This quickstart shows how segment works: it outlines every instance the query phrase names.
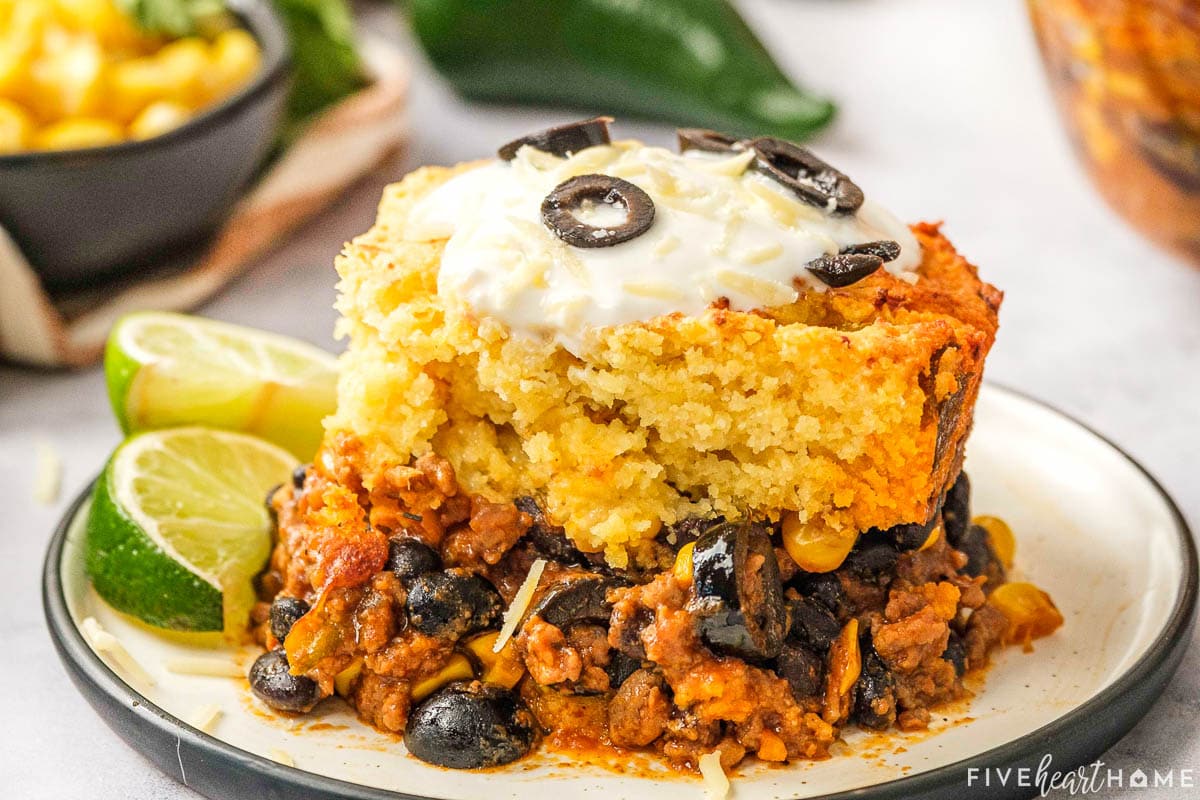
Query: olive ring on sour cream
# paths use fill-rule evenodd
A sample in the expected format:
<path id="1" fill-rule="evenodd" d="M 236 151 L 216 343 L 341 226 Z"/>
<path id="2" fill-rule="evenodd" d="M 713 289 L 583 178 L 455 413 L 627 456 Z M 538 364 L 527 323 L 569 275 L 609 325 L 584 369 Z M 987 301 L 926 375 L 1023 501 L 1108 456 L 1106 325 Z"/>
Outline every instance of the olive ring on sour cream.
<path id="1" fill-rule="evenodd" d="M 623 179 L 601 174 L 586 174 L 571 178 L 559 184 L 546 196 L 541 205 L 541 217 L 543 222 L 556 236 L 569 245 L 581 248 L 596 248 L 612 246 L 631 240 L 645 233 L 652 225 L 655 215 L 655 205 L 649 195 L 639 187 Z M 625 219 L 621 224 L 612 226 L 594 226 L 583 221 L 576 215 L 588 201 L 613 207 L 625 211 Z"/>
<path id="2" fill-rule="evenodd" d="M 500 147 L 498 151 L 499 158 L 504 161 L 512 161 L 523 146 L 529 146 L 537 150 L 564 157 L 594 146 L 611 144 L 611 139 L 608 126 L 613 121 L 612 117 L 601 116 L 590 119 L 553 127 L 513 140 Z"/>
<path id="3" fill-rule="evenodd" d="M 801 200 L 836 215 L 853 215 L 864 203 L 864 195 L 861 189 L 845 175 L 806 149 L 788 141 L 770 137 L 763 137 L 746 142 L 745 146 L 755 151 L 754 168 L 789 189 Z"/>

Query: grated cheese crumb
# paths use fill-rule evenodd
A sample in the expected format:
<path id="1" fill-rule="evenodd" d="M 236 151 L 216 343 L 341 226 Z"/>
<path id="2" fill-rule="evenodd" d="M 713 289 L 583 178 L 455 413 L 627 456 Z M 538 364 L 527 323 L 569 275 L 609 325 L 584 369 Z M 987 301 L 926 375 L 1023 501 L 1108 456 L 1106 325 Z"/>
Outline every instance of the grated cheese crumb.
<path id="1" fill-rule="evenodd" d="M 211 733 L 218 719 L 222 715 L 222 710 L 217 706 L 213 704 L 206 704 L 195 709 L 188 719 L 188 723 L 199 730 L 207 733 Z"/>
<path id="2" fill-rule="evenodd" d="M 531 602 L 535 591 L 546 564 L 545 559 L 537 559 L 532 564 L 526 578 L 519 588 L 504 616 L 501 630 L 492 649 L 494 653 L 500 653 L 514 633 Z"/>
<path id="3" fill-rule="evenodd" d="M 221 677 L 239 678 L 244 677 L 244 673 L 238 664 L 228 660 L 200 657 L 181 657 L 169 659 L 165 662 L 166 670 L 174 674 Z"/>
<path id="4" fill-rule="evenodd" d="M 715 276 L 718 282 L 724 286 L 752 297 L 765 307 L 779 306 L 796 301 L 797 293 L 793 288 L 775 281 L 750 276 L 730 270 L 719 270 Z"/>
<path id="5" fill-rule="evenodd" d="M 292 756 L 287 752 L 278 748 L 273 748 L 267 754 L 269 758 L 285 766 L 291 767 L 295 767 L 295 762 Z"/>
<path id="6" fill-rule="evenodd" d="M 729 795 L 730 783 L 721 764 L 720 751 L 714 751 L 705 755 L 701 756 L 698 763 L 704 784 L 705 795 L 708 800 L 723 800 Z"/>
<path id="7" fill-rule="evenodd" d="M 62 470 L 62 460 L 55 448 L 48 442 L 43 441 L 36 444 L 35 468 L 34 474 L 33 491 L 34 500 L 41 505 L 53 505 L 58 499 L 60 494 Z"/>
<path id="8" fill-rule="evenodd" d="M 155 685 L 155 681 L 150 675 L 129 653 L 120 641 L 110 633 L 106 631 L 94 617 L 87 617 L 80 623 L 80 629 L 86 641 L 97 653 L 108 656 L 131 677 L 135 680 L 150 686 Z"/>

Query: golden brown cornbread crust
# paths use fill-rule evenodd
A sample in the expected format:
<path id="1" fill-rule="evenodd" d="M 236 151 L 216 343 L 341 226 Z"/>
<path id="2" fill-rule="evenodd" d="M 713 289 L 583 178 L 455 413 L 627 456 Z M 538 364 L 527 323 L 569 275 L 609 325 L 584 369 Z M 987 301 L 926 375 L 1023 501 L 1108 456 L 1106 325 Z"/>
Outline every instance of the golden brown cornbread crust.
<path id="1" fill-rule="evenodd" d="M 449 460 L 465 490 L 499 501 L 533 493 L 583 550 L 602 551 L 618 567 L 667 524 L 691 515 L 774 518 L 791 509 L 811 525 L 853 532 L 928 519 L 947 483 L 957 474 L 986 355 L 995 335 L 1000 296 L 931 224 L 913 228 L 926 251 L 918 282 L 913 286 L 883 271 L 846 289 L 804 293 L 795 305 L 748 314 L 713 307 L 697 317 L 674 315 L 595 332 L 580 359 L 550 343 L 509 337 L 499 322 L 475 319 L 467 308 L 437 296 L 437 270 L 444 243 L 405 241 L 405 222 L 413 202 L 449 177 L 471 166 L 420 169 L 385 191 L 375 227 L 349 245 L 338 261 L 340 327 L 351 343 L 342 359 L 338 412 L 327 421 L 327 444 L 353 442 L 360 475 L 367 490 L 388 470 L 432 450 Z"/>

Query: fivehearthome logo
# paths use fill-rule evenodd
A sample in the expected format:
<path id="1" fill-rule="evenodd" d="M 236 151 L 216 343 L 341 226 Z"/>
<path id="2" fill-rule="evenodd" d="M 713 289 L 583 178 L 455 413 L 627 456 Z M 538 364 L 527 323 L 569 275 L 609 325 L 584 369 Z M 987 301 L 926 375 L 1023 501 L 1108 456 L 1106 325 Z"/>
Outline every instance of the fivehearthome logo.
<path id="1" fill-rule="evenodd" d="M 1053 792 L 1074 796 L 1086 795 L 1113 789 L 1145 789 L 1149 788 L 1192 789 L 1197 787 L 1196 769 L 1190 768 L 1149 769 L 1137 768 L 1131 770 L 1123 767 L 1114 768 L 1099 760 L 1087 765 L 1065 772 L 1053 769 L 1053 755 L 1045 754 L 1036 768 L 1024 767 L 968 767 L 966 778 L 968 787 L 980 789 L 997 788 L 1036 789 L 1043 799 Z"/>

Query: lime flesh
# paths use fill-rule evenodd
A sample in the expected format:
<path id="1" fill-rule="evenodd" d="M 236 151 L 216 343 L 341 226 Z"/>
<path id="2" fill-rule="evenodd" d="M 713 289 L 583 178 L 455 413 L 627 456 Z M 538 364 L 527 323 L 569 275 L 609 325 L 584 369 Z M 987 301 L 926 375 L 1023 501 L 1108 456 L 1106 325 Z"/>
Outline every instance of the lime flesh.
<path id="1" fill-rule="evenodd" d="M 115 451 L 96 487 L 88 518 L 85 548 L 87 569 L 95 590 L 113 607 L 154 626 L 180 631 L 235 631 L 243 628 L 254 597 L 252 578 L 264 567 L 270 551 L 272 522 L 263 500 L 269 489 L 287 480 L 297 463 L 294 456 L 276 445 L 244 434 L 188 426 L 145 433 L 130 438 Z"/>
<path id="2" fill-rule="evenodd" d="M 196 425 L 252 433 L 286 448 L 302 460 L 311 460 L 322 438 L 322 420 L 334 411 L 336 400 L 336 359 L 329 353 L 290 338 L 199 317 L 161 312 L 138 312 L 119 319 L 109 338 L 104 361 L 109 397 L 119 423 L 127 434 L 185 425 Z"/>

